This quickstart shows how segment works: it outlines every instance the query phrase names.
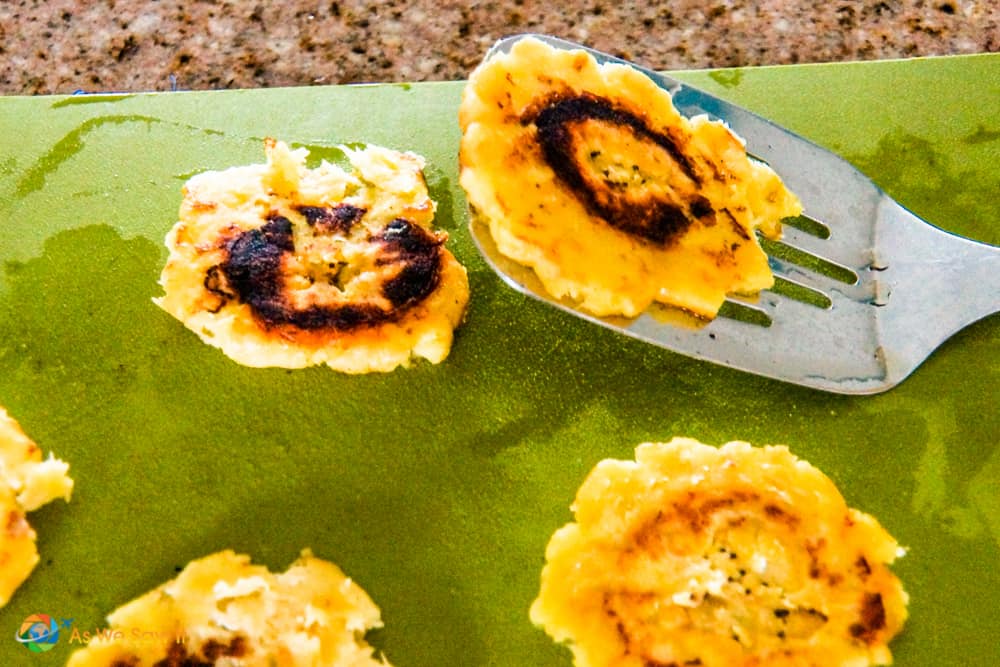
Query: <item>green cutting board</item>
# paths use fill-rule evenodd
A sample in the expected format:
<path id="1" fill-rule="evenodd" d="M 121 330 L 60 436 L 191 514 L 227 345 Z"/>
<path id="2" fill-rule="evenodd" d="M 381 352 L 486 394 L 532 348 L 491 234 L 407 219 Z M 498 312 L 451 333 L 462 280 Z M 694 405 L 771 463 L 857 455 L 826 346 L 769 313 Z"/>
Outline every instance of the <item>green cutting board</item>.
<path id="1" fill-rule="evenodd" d="M 0 98 L 0 402 L 43 447 L 68 461 L 77 485 L 70 505 L 57 501 L 30 515 L 40 537 L 41 564 L 0 615 L 0 665 L 63 665 L 72 648 L 66 634 L 49 653 L 31 654 L 13 638 L 24 617 L 42 612 L 84 629 L 98 628 L 112 608 L 171 578 L 190 560 L 229 547 L 281 570 L 305 547 L 338 564 L 380 604 L 386 626 L 369 637 L 397 667 L 570 665 L 570 655 L 527 620 L 548 537 L 570 517 L 569 504 L 586 473 L 603 457 L 631 458 L 635 444 L 685 434 L 716 445 L 732 439 L 784 444 L 834 478 L 851 504 L 877 516 L 909 551 L 895 568 L 911 595 L 911 618 L 893 646 L 900 667 L 993 665 L 1000 661 L 1000 318 L 987 319 L 959 333 L 897 389 L 871 398 L 829 395 L 709 365 L 619 336 L 516 294 L 487 269 L 471 242 L 457 171 L 459 82 L 444 83 L 104 96 Z M 265 135 L 320 149 L 341 142 L 369 142 L 422 153 L 450 247 L 469 270 L 473 300 L 448 360 L 383 375 L 347 377 L 322 368 L 295 371 L 241 368 L 154 306 L 167 229 L 174 223 L 183 181 L 199 171 L 261 161 Z M 754 109 L 847 157 L 910 209 L 951 231 L 1000 244 L 1000 54 L 904 61 L 680 73 L 678 77 Z"/>

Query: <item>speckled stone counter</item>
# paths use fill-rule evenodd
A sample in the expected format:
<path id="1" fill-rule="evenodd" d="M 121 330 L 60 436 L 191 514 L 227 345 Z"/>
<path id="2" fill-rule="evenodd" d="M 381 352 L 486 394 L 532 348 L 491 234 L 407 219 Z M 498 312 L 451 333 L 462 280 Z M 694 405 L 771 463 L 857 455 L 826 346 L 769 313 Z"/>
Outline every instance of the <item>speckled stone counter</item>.
<path id="1" fill-rule="evenodd" d="M 451 0 L 342 0 L 330 2 L 243 2 L 228 0 L 175 2 L 10 0 L 0 2 L 0 94 L 31 94 L 284 86 L 384 81 L 452 80 L 465 78 L 494 39 L 518 32 L 543 32 L 581 42 L 658 69 L 672 69 L 872 59 L 999 51 L 1000 47 L 1000 2 L 994 0 L 915 0 L 800 2 L 776 0 L 676 0 L 672 2 L 615 2 L 611 0 L 467 2 Z"/>

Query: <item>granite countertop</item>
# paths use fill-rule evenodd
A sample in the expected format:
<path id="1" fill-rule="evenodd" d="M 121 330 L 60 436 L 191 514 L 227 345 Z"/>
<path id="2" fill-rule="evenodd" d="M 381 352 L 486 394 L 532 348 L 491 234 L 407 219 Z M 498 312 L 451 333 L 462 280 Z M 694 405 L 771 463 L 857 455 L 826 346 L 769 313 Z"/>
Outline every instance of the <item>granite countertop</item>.
<path id="1" fill-rule="evenodd" d="M 28 94 L 297 86 L 355 82 L 449 80 L 465 78 L 491 43 L 501 36 L 521 32 L 543 32 L 581 42 L 658 69 L 676 69 L 872 59 L 1000 51 L 1000 4 L 995 0 L 838 0 L 822 3 L 775 0 L 682 0 L 650 2 L 604 0 L 465 2 L 454 0 L 343 0 L 324 2 L 299 0 L 277 3 L 213 0 L 158 2 L 52 0 L 0 1 L 0 94 Z"/>

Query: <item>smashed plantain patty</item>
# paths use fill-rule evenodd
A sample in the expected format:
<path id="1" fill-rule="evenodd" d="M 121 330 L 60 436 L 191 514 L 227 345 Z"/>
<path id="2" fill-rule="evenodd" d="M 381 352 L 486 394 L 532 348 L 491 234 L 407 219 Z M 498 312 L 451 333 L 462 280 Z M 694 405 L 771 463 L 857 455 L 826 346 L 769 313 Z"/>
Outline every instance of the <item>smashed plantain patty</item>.
<path id="1" fill-rule="evenodd" d="M 166 237 L 170 254 L 160 280 L 166 294 L 155 301 L 208 343 L 243 365 L 299 368 L 322 363 L 345 373 L 388 372 L 419 357 L 438 364 L 449 354 L 454 330 L 463 318 L 469 294 L 466 271 L 445 247 L 447 233 L 432 229 L 435 205 L 428 195 L 422 157 L 375 146 L 362 149 L 343 148 L 350 171 L 324 161 L 314 169 L 306 168 L 306 149 L 290 150 L 285 143 L 269 139 L 265 143 L 267 163 L 198 174 L 186 183 L 178 222 Z"/>
<path id="2" fill-rule="evenodd" d="M 888 567 L 903 551 L 875 518 L 848 506 L 830 478 L 780 446 L 756 447 L 736 441 L 717 448 L 684 437 L 667 443 L 645 443 L 636 448 L 636 461 L 604 460 L 597 465 L 579 489 L 573 508 L 575 521 L 557 530 L 548 544 L 539 595 L 531 607 L 531 619 L 557 641 L 568 643 L 578 667 L 647 667 L 651 665 L 697 665 L 704 667 L 810 666 L 851 667 L 892 663 L 888 642 L 901 630 L 906 617 L 907 594 Z"/>
<path id="3" fill-rule="evenodd" d="M 66 667 L 154 667 L 159 666 L 280 667 L 383 667 L 389 664 L 376 656 L 363 637 L 368 630 L 382 626 L 379 610 L 366 593 L 334 564 L 315 557 L 307 549 L 284 573 L 272 574 L 266 567 L 252 564 L 248 556 L 222 551 L 189 563 L 177 577 L 112 612 L 103 633 L 92 633 L 87 646 L 72 653 Z"/>
<path id="4" fill-rule="evenodd" d="M 36 443 L 26 436 L 16 421 L 0 407 L 0 607 L 6 605 L 16 589 L 27 579 L 39 561 L 35 531 L 27 521 L 26 514 L 57 498 L 69 501 L 73 487 L 73 481 L 68 474 L 69 465 L 51 455 L 43 460 L 41 450 Z"/>
<path id="5" fill-rule="evenodd" d="M 474 71 L 463 93 L 459 115 L 462 134 L 460 153 L 461 182 L 473 212 L 487 223 L 500 253 L 534 269 L 547 291 L 597 315 L 636 316 L 655 302 L 676 306 L 706 318 L 714 317 L 727 294 L 756 292 L 773 285 L 773 277 L 754 233 L 755 229 L 772 238 L 780 236 L 780 219 L 801 214 L 801 204 L 770 167 L 747 156 L 744 143 L 722 123 L 700 116 L 687 120 L 675 110 L 669 94 L 634 68 L 616 64 L 600 64 L 584 51 L 555 49 L 534 38 L 524 38 L 505 53 L 493 55 Z"/>

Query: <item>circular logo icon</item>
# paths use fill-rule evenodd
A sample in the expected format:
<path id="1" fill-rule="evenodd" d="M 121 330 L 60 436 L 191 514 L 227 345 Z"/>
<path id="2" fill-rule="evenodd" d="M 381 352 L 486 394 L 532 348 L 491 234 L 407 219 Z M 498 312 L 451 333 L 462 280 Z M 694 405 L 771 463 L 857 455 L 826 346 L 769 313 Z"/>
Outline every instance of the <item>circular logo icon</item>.
<path id="1" fill-rule="evenodd" d="M 46 614 L 31 614 L 23 621 L 16 636 L 17 641 L 33 652 L 40 653 L 51 650 L 57 643 L 59 636 L 59 629 L 56 621 Z"/>

